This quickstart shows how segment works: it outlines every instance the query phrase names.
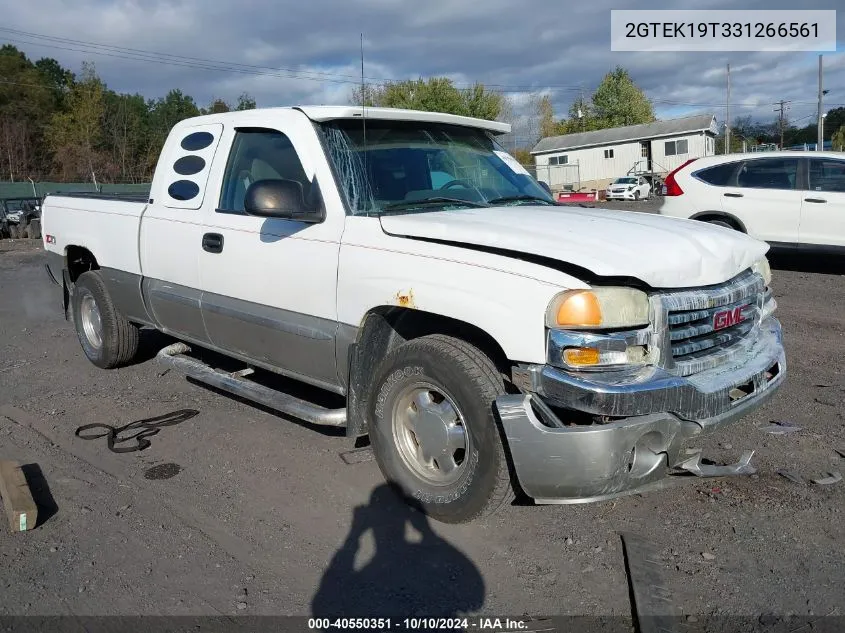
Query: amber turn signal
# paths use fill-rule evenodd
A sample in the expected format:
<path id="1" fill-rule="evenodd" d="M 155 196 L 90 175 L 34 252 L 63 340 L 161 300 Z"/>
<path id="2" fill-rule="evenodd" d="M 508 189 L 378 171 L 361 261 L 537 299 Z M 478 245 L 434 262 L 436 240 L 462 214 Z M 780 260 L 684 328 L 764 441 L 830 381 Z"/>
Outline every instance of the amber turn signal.
<path id="1" fill-rule="evenodd" d="M 596 365 L 600 363 L 600 353 L 598 349 L 592 348 L 578 347 L 580 348 L 570 348 L 563 351 L 563 359 L 566 364 L 574 367 Z"/>

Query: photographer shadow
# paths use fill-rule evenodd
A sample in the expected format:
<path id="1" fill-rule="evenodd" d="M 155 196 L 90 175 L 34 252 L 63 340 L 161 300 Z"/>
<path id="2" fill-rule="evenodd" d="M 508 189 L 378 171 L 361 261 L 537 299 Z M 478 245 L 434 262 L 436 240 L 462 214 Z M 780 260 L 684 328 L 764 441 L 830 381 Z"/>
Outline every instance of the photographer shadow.
<path id="1" fill-rule="evenodd" d="M 483 578 L 473 562 L 458 549 L 434 533 L 425 514 L 400 499 L 386 483 L 374 489 L 368 504 L 354 509 L 351 529 L 340 549 L 335 553 L 312 601 L 312 614 L 318 618 L 356 617 L 375 618 L 392 618 L 395 622 L 408 617 L 457 617 L 479 611 L 484 604 L 485 590 Z M 373 557 L 359 569 L 355 569 L 355 560 L 361 546 L 362 537 L 371 530 L 375 545 Z M 412 540 L 407 539 L 409 526 L 419 537 Z"/>

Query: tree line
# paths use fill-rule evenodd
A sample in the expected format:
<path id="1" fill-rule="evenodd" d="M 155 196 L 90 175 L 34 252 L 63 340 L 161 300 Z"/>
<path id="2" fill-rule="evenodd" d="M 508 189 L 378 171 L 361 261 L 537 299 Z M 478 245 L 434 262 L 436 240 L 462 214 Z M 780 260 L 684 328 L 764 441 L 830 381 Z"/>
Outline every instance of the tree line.
<path id="1" fill-rule="evenodd" d="M 92 63 L 84 63 L 79 74 L 72 73 L 53 58 L 44 58 L 33 61 L 14 46 L 0 46 L 0 180 L 19 181 L 28 179 L 41 180 L 123 182 L 150 182 L 163 143 L 173 125 L 183 119 L 202 114 L 255 108 L 255 100 L 244 92 L 233 105 L 221 99 L 215 99 L 206 107 L 199 107 L 192 97 L 175 88 L 158 99 L 145 99 L 141 94 L 122 94 L 109 89 L 98 76 Z"/>
<path id="2" fill-rule="evenodd" d="M 255 108 L 257 103 L 247 92 L 233 103 L 217 98 L 203 108 L 179 89 L 172 89 L 163 97 L 154 99 L 111 91 L 99 77 L 93 63 L 85 62 L 77 75 L 52 58 L 43 58 L 33 61 L 11 44 L 0 47 L 0 180 L 21 181 L 29 178 L 40 180 L 119 182 L 150 182 L 163 143 L 172 126 L 183 119 L 203 114 Z M 653 105 L 623 67 L 617 67 L 606 74 L 595 91 L 587 98 L 582 95 L 574 100 L 565 116 L 557 118 L 550 96 L 545 91 L 522 96 L 518 105 L 513 98 L 477 83 L 468 88 L 459 88 L 447 77 L 399 81 L 353 88 L 349 97 L 349 103 L 442 112 L 511 123 L 515 131 L 503 139 L 507 147 L 523 164 L 533 163 L 530 151 L 540 138 L 656 121 Z M 747 144 L 780 142 L 779 123 L 756 123 L 749 117 L 738 117 L 732 125 L 732 151 L 741 151 L 743 138 Z M 829 111 L 824 128 L 833 133 L 834 149 L 845 148 L 845 107 Z M 785 122 L 784 145 L 816 142 L 815 123 L 799 129 Z M 717 138 L 717 152 L 724 152 L 724 137 Z"/>

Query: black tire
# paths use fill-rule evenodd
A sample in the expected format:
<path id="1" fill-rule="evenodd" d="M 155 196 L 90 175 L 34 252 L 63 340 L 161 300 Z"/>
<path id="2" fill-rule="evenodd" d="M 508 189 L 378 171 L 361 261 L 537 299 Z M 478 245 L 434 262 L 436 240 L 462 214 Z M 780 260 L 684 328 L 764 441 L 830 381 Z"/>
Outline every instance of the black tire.
<path id="1" fill-rule="evenodd" d="M 502 377 L 490 359 L 475 347 L 461 340 L 442 335 L 430 335 L 406 342 L 387 355 L 376 373 L 369 400 L 370 439 L 378 465 L 387 481 L 431 517 L 446 523 L 464 523 L 493 513 L 513 501 L 514 493 L 501 431 L 493 409 L 494 398 L 505 393 Z M 421 384 L 434 387 L 428 394 L 441 395 L 451 401 L 466 438 L 460 465 L 447 477 L 458 477 L 454 481 L 434 483 L 412 465 L 400 436 L 408 432 L 401 430 L 402 411 L 419 410 L 413 405 L 403 410 L 404 395 L 410 390 L 427 391 Z M 436 460 L 447 454 L 443 452 L 432 460 L 436 470 L 441 469 Z M 458 450 L 445 459 L 457 463 Z M 410 433 L 418 446 L 423 446 L 416 433 Z M 435 436 L 444 438 L 440 427 Z"/>
<path id="2" fill-rule="evenodd" d="M 711 219 L 706 221 L 707 223 L 726 228 L 733 230 L 737 230 L 737 227 L 728 221 L 720 219 Z"/>
<path id="3" fill-rule="evenodd" d="M 28 229 L 29 229 L 29 237 L 32 239 L 41 239 L 41 224 L 39 219 L 35 218 L 30 221 Z"/>
<path id="4" fill-rule="evenodd" d="M 98 270 L 81 273 L 74 285 L 72 296 L 72 308 L 73 320 L 79 341 L 87 358 L 95 365 L 104 369 L 110 369 L 126 364 L 134 358 L 139 344 L 139 329 L 129 322 L 115 307 Z M 91 301 L 99 318 L 84 317 L 83 311 L 90 314 L 92 309 Z M 96 333 L 86 330 L 86 321 Z"/>
<path id="5" fill-rule="evenodd" d="M 18 239 L 19 235 L 19 229 L 18 225 L 10 225 L 9 227 L 9 231 L 10 239 Z"/>
<path id="6" fill-rule="evenodd" d="M 638 189 L 636 192 L 635 190 L 634 197 L 635 201 L 639 201 L 640 199 L 640 193 Z"/>

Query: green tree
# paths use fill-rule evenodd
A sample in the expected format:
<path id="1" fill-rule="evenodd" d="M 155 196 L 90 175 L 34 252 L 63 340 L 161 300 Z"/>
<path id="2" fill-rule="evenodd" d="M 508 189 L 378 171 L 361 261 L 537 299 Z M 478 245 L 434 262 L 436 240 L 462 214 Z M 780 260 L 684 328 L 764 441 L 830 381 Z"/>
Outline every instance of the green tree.
<path id="1" fill-rule="evenodd" d="M 105 86 L 97 75 L 93 63 L 84 62 L 79 80 L 73 85 L 66 99 L 66 110 L 53 115 L 47 131 L 48 140 L 53 151 L 57 167 L 64 178 L 88 180 L 103 163 L 99 154 L 101 142 L 103 138 L 103 125 L 105 109 Z"/>
<path id="2" fill-rule="evenodd" d="M 44 129 L 59 106 L 58 94 L 50 82 L 26 56 L 14 46 L 6 45 L 0 47 L 0 174 L 11 180 L 20 180 L 30 176 L 36 176 L 41 172 L 49 170 L 50 154 L 44 139 Z"/>
<path id="3" fill-rule="evenodd" d="M 503 98 L 501 94 L 486 90 L 483 84 L 475 83 L 471 88 L 461 91 L 464 107 L 464 111 L 466 116 L 489 120 L 496 120 L 502 112 L 503 102 Z"/>
<path id="4" fill-rule="evenodd" d="M 492 120 L 496 120 L 502 111 L 503 103 L 502 95 L 488 90 L 478 82 L 468 89 L 458 89 L 448 77 L 436 77 L 427 79 L 408 80 L 393 82 L 380 86 L 355 87 L 349 100 L 356 104 L 363 104 L 369 107 L 388 107 L 449 113 Z"/>
<path id="5" fill-rule="evenodd" d="M 240 111 L 254 109 L 257 107 L 255 99 L 250 95 L 244 91 L 238 98 L 235 110 Z"/>
<path id="6" fill-rule="evenodd" d="M 220 98 L 214 98 L 208 108 L 201 110 L 201 114 L 212 114 L 225 113 L 231 111 L 231 107 L 227 102 Z"/>
<path id="7" fill-rule="evenodd" d="M 560 126 L 555 118 L 553 105 L 549 95 L 543 95 L 537 103 L 536 112 L 538 123 L 538 131 L 540 139 L 558 135 L 561 133 Z"/>
<path id="8" fill-rule="evenodd" d="M 837 131 L 833 134 L 831 139 L 832 143 L 832 149 L 835 151 L 845 151 L 845 124 L 841 125 Z"/>
<path id="9" fill-rule="evenodd" d="M 828 133 L 832 134 L 845 124 L 845 107 L 838 107 L 828 111 L 824 121 L 824 127 L 826 132 L 825 136 L 827 137 Z"/>
<path id="10" fill-rule="evenodd" d="M 149 115 L 146 102 L 141 95 L 118 94 L 112 91 L 107 91 L 105 97 L 106 107 L 104 131 L 105 135 L 104 142 L 122 181 L 131 182 L 143 182 L 151 176 L 146 169 L 146 153 L 149 140 Z"/>
<path id="11" fill-rule="evenodd" d="M 647 123 L 655 121 L 653 105 L 640 88 L 636 87 L 627 70 L 618 65 L 614 70 L 606 74 L 592 97 L 592 104 L 595 115 L 601 122 L 601 127 L 615 127 Z"/>
<path id="12" fill-rule="evenodd" d="M 385 89 L 382 85 L 365 84 L 364 86 L 357 86 L 353 88 L 350 97 L 350 103 L 367 107 L 385 107 L 384 101 Z"/>

